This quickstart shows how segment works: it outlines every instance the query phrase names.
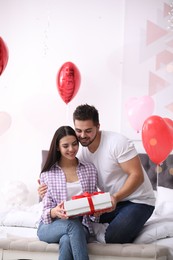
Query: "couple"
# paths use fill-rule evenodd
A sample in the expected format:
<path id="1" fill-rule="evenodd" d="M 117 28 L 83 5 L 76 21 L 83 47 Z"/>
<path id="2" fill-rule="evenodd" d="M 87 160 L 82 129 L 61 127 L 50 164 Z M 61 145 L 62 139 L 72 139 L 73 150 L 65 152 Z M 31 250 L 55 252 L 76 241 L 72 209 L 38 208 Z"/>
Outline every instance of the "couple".
<path id="1" fill-rule="evenodd" d="M 73 114 L 73 119 L 75 131 L 70 127 L 60 127 L 56 132 L 52 140 L 49 151 L 47 160 L 44 166 L 40 177 L 41 183 L 39 189 L 39 193 L 43 198 L 43 212 L 38 230 L 38 235 L 39 239 L 50 243 L 59 243 L 60 253 L 60 259 L 68 259 L 83 260 L 88 259 L 87 246 L 88 237 L 94 233 L 99 242 L 112 243 L 132 243 L 154 211 L 155 199 L 154 193 L 149 179 L 142 166 L 136 150 L 132 142 L 125 137 L 116 133 L 105 131 L 100 131 L 99 114 L 95 107 L 85 104 L 77 107 Z M 67 217 L 63 209 L 62 201 L 70 199 L 73 196 L 87 191 L 92 193 L 97 190 L 97 186 L 102 191 L 111 193 L 112 210 L 104 213 L 99 216 L 92 216 L 92 222 L 90 216 L 79 217 L 71 219 Z M 79 146 L 79 141 L 82 146 L 77 160 L 76 156 Z"/>

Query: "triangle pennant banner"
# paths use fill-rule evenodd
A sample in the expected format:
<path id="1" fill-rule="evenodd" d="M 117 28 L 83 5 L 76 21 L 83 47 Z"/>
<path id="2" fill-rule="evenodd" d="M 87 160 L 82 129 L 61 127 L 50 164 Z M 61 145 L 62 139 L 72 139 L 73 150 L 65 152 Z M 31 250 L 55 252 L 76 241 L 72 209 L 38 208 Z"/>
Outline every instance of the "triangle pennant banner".
<path id="1" fill-rule="evenodd" d="M 147 40 L 147 45 L 148 45 L 156 41 L 168 33 L 167 30 L 165 30 L 155 24 L 150 21 L 147 21 L 147 34 L 146 38 L 147 36 L 146 42 Z"/>
<path id="2" fill-rule="evenodd" d="M 162 90 L 168 86 L 169 86 L 169 83 L 165 80 L 164 79 L 159 77 L 155 74 L 151 72 L 149 74 L 149 95 L 151 96 Z"/>
<path id="3" fill-rule="evenodd" d="M 156 55 L 156 70 L 160 69 L 160 68 L 162 64 L 166 65 L 172 62 L 173 60 L 173 53 L 170 52 L 166 50 L 163 50 L 165 51 L 159 53 L 159 54 Z"/>

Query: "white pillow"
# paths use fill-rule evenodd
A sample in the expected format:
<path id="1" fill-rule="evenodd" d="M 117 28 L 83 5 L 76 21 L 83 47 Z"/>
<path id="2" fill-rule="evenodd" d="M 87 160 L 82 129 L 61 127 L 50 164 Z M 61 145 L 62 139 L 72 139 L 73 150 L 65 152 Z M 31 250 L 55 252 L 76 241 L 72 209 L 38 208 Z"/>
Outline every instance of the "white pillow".
<path id="1" fill-rule="evenodd" d="M 2 222 L 3 225 L 5 226 L 28 227 L 33 228 L 37 228 L 40 218 L 42 210 L 42 202 L 39 203 L 34 205 L 30 207 L 23 208 L 14 208 L 7 213 Z"/>
<path id="2" fill-rule="evenodd" d="M 168 218 L 165 220 L 160 217 L 158 218 L 160 219 L 155 219 L 155 221 L 151 221 L 145 224 L 144 228 L 142 230 L 138 236 L 135 240 L 134 243 L 140 244 L 141 243 L 150 243 L 164 238 L 173 237 L 173 231 L 172 218 L 171 220 Z"/>
<path id="3" fill-rule="evenodd" d="M 156 201 L 155 214 L 160 216 L 164 216 L 171 215 L 173 216 L 173 189 L 167 188 L 160 186 L 158 186 L 157 189 L 157 197 Z"/>
<path id="4" fill-rule="evenodd" d="M 0 201 L 0 210 L 9 209 L 15 206 L 26 205 L 27 205 L 28 195 L 29 197 L 29 192 L 26 184 L 22 182 L 17 180 L 18 181 L 11 181 L 4 183 L 2 187 L 1 186 Z"/>

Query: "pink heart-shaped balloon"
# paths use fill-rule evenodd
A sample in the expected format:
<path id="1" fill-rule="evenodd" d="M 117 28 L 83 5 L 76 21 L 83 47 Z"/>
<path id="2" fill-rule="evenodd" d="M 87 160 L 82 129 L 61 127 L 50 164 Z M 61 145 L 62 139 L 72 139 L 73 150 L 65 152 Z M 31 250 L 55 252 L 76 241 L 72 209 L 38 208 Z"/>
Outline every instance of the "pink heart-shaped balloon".
<path id="1" fill-rule="evenodd" d="M 0 136 L 6 132 L 9 128 L 11 125 L 11 117 L 8 113 L 4 112 L 0 112 Z"/>
<path id="2" fill-rule="evenodd" d="M 132 127 L 138 132 L 141 130 L 144 122 L 149 116 L 151 116 L 154 110 L 154 103 L 153 99 L 149 96 L 143 96 L 139 98 L 135 97 L 128 99 L 125 105 L 126 110 L 129 121 Z"/>
<path id="3" fill-rule="evenodd" d="M 167 118 L 163 118 L 159 116 L 155 115 L 148 118 L 145 121 L 142 128 L 142 139 L 143 145 L 147 153 L 150 158 L 154 163 L 159 164 L 163 162 L 167 157 L 173 149 L 173 122 L 171 119 Z"/>

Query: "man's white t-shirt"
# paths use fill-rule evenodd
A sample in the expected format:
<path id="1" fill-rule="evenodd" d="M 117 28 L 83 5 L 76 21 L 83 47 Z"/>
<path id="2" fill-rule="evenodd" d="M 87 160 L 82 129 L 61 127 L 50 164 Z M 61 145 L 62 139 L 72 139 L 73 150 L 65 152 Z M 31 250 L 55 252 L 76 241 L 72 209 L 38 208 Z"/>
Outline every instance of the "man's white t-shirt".
<path id="1" fill-rule="evenodd" d="M 98 186 L 100 190 L 106 192 L 110 192 L 110 194 L 116 193 L 123 185 L 128 177 L 127 173 L 124 173 L 118 163 L 122 163 L 131 159 L 137 155 L 137 152 L 135 148 L 133 143 L 129 139 L 122 135 L 118 133 L 106 131 L 101 131 L 101 137 L 100 144 L 97 150 L 93 153 L 90 152 L 87 147 L 80 147 L 79 158 L 84 161 L 93 163 L 98 171 Z M 136 203 L 142 203 L 151 205 L 155 205 L 155 197 L 153 189 L 150 181 L 144 169 L 143 168 L 144 177 L 144 181 L 137 190 L 122 201 L 129 200 Z"/>

